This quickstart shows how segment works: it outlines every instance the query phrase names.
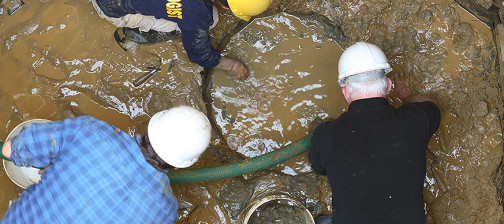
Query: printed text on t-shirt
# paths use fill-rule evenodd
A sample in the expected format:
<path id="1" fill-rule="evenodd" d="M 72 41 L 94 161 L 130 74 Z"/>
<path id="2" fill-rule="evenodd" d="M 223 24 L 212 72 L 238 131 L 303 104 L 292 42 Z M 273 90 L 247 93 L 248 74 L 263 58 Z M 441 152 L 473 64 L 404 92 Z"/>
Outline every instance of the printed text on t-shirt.
<path id="1" fill-rule="evenodd" d="M 181 19 L 182 19 L 182 4 L 179 2 L 182 0 L 167 0 L 166 6 L 168 17 L 175 17 Z"/>

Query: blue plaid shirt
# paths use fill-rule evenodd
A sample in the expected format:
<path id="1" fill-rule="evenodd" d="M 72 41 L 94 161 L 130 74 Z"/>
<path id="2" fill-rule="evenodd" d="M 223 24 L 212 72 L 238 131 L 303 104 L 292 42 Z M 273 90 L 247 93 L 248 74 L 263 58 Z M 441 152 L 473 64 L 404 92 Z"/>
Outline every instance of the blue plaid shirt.
<path id="1" fill-rule="evenodd" d="M 8 210 L 1 222 L 6 224 L 21 223 L 132 223 L 173 223 L 178 217 L 177 211 L 178 205 L 176 199 L 173 195 L 167 175 L 158 171 L 145 160 L 137 142 L 132 137 L 107 123 L 89 116 L 84 116 L 43 124 L 33 124 L 21 131 L 17 136 L 12 139 L 12 150 L 11 159 L 17 166 L 28 166 L 43 167 L 52 162 L 43 174 L 41 182 L 27 188 Z"/>

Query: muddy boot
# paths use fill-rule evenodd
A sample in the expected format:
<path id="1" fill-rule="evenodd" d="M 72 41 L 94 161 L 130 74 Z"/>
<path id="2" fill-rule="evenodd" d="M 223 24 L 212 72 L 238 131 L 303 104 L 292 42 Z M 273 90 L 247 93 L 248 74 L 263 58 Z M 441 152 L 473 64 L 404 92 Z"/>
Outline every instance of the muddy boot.
<path id="1" fill-rule="evenodd" d="M 138 44 L 147 44 L 147 45 L 170 40 L 177 38 L 181 36 L 180 32 L 175 30 L 171 32 L 163 32 L 152 30 L 146 32 L 142 32 L 137 28 L 129 28 L 123 27 L 125 28 L 118 28 L 114 33 L 114 37 L 119 45 L 126 51 L 134 51 L 138 48 Z"/>
<path id="2" fill-rule="evenodd" d="M 132 35 L 127 31 L 126 32 L 126 28 L 118 28 L 114 33 L 114 37 L 116 41 L 123 50 L 131 52 L 136 52 L 137 48 L 138 50 L 139 45 L 138 41 L 135 41 L 134 37 L 137 37 Z"/>
<path id="3" fill-rule="evenodd" d="M 0 2 L 0 7 L 8 9 L 7 10 L 8 15 L 12 15 L 13 14 L 18 10 L 26 4 L 21 0 L 3 0 L 1 1 Z M 3 9 L 2 12 L 3 14 Z"/>

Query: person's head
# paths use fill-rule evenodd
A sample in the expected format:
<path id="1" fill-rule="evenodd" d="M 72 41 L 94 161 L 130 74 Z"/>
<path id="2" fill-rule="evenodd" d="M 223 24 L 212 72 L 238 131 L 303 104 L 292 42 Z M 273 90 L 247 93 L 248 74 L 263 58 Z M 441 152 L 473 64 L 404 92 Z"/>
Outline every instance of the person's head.
<path id="1" fill-rule="evenodd" d="M 218 2 L 225 8 L 229 9 L 232 11 L 234 15 L 243 20 L 248 21 L 252 18 L 251 17 L 259 14 L 265 11 L 268 7 L 271 4 L 272 0 L 215 0 Z"/>
<path id="2" fill-rule="evenodd" d="M 144 139 L 152 148 L 155 154 L 164 162 L 169 165 L 176 168 L 185 168 L 190 166 L 196 162 L 201 154 L 205 151 L 209 144 L 211 136 L 211 125 L 205 114 L 189 106 L 179 106 L 156 113 L 150 120 L 148 126 L 148 133 Z M 148 160 L 152 164 L 153 163 Z"/>
<path id="3" fill-rule="evenodd" d="M 349 47 L 344 51 L 339 60 L 338 69 L 339 73 L 338 82 L 343 88 L 342 89 L 343 94 L 348 103 L 350 103 L 355 100 L 376 97 L 385 97 L 390 91 L 393 82 L 388 78 L 386 76 L 392 69 L 388 62 L 386 57 L 382 50 L 375 45 L 363 42 L 358 42 Z"/>

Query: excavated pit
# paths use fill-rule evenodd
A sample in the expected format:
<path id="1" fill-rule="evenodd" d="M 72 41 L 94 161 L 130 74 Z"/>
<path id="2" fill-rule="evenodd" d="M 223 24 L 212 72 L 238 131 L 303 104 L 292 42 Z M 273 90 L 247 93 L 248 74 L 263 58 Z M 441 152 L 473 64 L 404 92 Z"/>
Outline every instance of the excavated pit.
<path id="1" fill-rule="evenodd" d="M 436 96 L 442 110 L 441 127 L 430 142 L 427 155 L 427 172 L 424 191 L 428 223 L 499 223 L 503 218 L 503 207 L 499 204 L 502 174 L 498 170 L 502 157 L 502 83 L 496 46 L 491 29 L 451 1 L 376 1 L 370 2 L 325 0 L 275 1 L 265 14 L 248 25 L 222 9 L 220 23 L 212 32 L 215 46 L 226 55 L 243 61 L 252 71 L 249 79 L 242 81 L 232 80 L 220 71 L 203 70 L 188 60 L 179 40 L 143 47 L 135 56 L 120 49 L 111 36 L 115 28 L 97 16 L 90 2 L 52 1 L 27 1 L 25 6 L 11 16 L 0 15 L 0 105 L 2 109 L 0 139 L 4 139 L 12 128 L 24 120 L 32 118 L 59 119 L 88 114 L 112 123 L 128 133 L 144 133 L 149 117 L 159 110 L 182 104 L 194 106 L 209 113 L 215 129 L 211 147 L 194 167 L 212 166 L 262 154 L 288 144 L 307 134 L 308 124 L 316 117 L 336 117 L 347 109 L 336 84 L 337 60 L 342 49 L 357 41 L 371 42 L 382 48 L 397 71 L 399 67 L 410 75 L 409 82 L 415 91 Z M 326 178 L 313 174 L 307 162 L 305 153 L 287 162 L 259 172 L 225 180 L 172 186 L 180 204 L 180 223 L 234 223 L 249 202 L 258 195 L 282 193 L 297 199 L 314 214 L 330 213 L 331 195 Z M 0 216 L 4 214 L 9 204 L 21 191 L 1 171 Z M 145 68 L 148 63 L 158 63 L 162 70 L 141 86 L 135 88 L 132 81 L 147 72 Z M 392 92 L 388 100 L 395 105 L 401 104 Z"/>

